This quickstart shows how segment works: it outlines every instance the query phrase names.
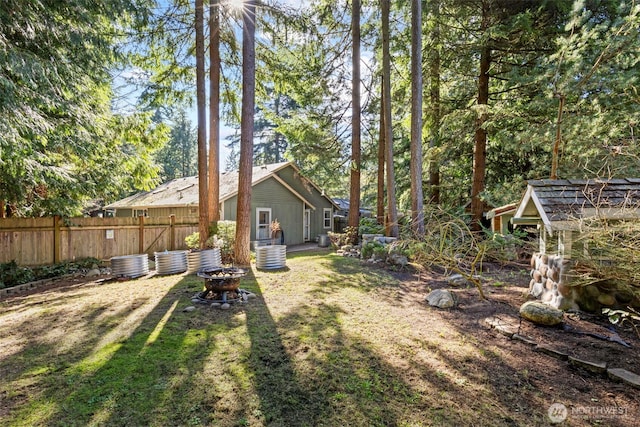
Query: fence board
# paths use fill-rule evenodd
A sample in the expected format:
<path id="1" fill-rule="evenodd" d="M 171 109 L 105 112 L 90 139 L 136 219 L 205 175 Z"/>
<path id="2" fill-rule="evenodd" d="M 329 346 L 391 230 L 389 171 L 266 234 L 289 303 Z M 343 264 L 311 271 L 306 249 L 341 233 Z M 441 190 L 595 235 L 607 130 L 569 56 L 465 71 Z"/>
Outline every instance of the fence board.
<path id="1" fill-rule="evenodd" d="M 59 230 L 56 234 L 55 218 L 12 218 L 0 219 L 0 264 L 14 260 L 20 265 L 43 265 L 53 263 L 56 256 L 62 261 L 91 257 L 103 260 L 116 256 L 136 254 L 140 252 L 140 235 L 146 253 L 152 256 L 155 251 L 186 249 L 184 237 L 198 230 L 197 218 L 146 217 L 141 224 L 139 218 L 64 218 L 59 220 Z"/>

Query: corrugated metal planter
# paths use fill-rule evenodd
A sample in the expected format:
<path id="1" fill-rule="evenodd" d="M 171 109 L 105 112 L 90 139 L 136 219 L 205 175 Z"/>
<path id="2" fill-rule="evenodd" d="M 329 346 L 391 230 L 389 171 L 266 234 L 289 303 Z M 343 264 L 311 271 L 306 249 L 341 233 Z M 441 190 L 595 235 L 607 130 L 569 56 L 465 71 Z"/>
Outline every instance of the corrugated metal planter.
<path id="1" fill-rule="evenodd" d="M 191 274 L 203 269 L 209 269 L 222 266 L 220 249 L 218 248 L 189 252 L 187 258 L 187 266 L 188 264 L 187 272 Z"/>
<path id="2" fill-rule="evenodd" d="M 135 255 L 118 256 L 110 258 L 111 266 L 111 273 L 113 277 L 120 277 L 135 278 L 149 274 L 149 263 L 147 254 L 139 254 Z"/>
<path id="3" fill-rule="evenodd" d="M 256 267 L 259 269 L 273 269 L 284 268 L 286 265 L 286 245 L 272 245 L 268 246 L 260 246 L 255 248 L 256 254 Z"/>
<path id="4" fill-rule="evenodd" d="M 155 257 L 156 273 L 160 275 L 165 275 L 181 273 L 187 271 L 187 251 L 167 251 L 163 252 L 154 252 Z"/>

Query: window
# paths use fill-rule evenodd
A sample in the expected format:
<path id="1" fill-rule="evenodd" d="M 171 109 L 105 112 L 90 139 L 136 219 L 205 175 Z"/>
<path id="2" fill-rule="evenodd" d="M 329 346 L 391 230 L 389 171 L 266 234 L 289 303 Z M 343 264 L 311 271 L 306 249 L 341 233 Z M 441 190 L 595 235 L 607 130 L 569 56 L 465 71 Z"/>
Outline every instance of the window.
<path id="1" fill-rule="evenodd" d="M 148 210 L 146 209 L 134 209 L 132 212 L 133 215 L 131 216 L 135 217 L 139 217 L 143 216 L 144 217 L 148 217 Z"/>
<path id="2" fill-rule="evenodd" d="M 332 209 L 330 208 L 327 208 L 323 209 L 323 225 L 324 229 L 331 229 L 332 223 Z"/>

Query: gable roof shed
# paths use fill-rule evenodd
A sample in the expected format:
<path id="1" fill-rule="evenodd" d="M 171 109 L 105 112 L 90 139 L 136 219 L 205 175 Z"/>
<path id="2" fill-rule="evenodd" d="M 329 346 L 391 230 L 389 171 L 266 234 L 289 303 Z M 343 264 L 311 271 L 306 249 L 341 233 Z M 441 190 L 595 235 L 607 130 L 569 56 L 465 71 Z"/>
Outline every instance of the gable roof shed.
<path id="1" fill-rule="evenodd" d="M 553 180 L 529 180 L 527 189 L 517 209 L 513 219 L 514 225 L 542 225 L 550 235 L 553 231 L 574 228 L 575 220 L 600 218 L 605 219 L 640 219 L 640 178 L 625 178 L 623 179 L 575 179 Z"/>

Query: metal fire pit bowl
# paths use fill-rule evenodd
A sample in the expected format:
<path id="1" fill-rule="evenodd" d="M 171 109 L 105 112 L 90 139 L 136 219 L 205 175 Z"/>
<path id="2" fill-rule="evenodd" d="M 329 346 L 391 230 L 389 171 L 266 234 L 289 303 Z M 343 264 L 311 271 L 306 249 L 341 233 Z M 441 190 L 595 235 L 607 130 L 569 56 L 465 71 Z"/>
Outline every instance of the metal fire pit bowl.
<path id="1" fill-rule="evenodd" d="M 203 269 L 197 272 L 197 276 L 205 279 L 205 290 L 198 294 L 196 298 L 200 301 L 211 303 L 215 302 L 224 303 L 233 302 L 242 300 L 247 301 L 244 296 L 248 292 L 239 289 L 240 282 L 240 278 L 247 274 L 246 270 L 234 267 L 215 267 L 217 268 Z"/>

